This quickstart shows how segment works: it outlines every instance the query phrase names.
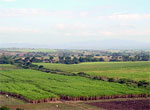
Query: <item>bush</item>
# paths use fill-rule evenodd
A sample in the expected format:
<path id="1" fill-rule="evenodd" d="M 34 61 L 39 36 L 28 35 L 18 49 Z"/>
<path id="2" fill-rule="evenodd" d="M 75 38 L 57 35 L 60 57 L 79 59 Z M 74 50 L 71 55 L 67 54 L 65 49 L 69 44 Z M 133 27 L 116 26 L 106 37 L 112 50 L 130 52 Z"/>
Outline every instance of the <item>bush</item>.
<path id="1" fill-rule="evenodd" d="M 87 75 L 87 74 L 83 72 L 78 72 L 80 73 L 76 73 L 80 76 L 84 76 Z"/>
<path id="2" fill-rule="evenodd" d="M 5 106 L 2 106 L 0 109 L 1 110 L 9 110 L 11 109 Z"/>
<path id="3" fill-rule="evenodd" d="M 120 79 L 119 78 L 118 83 L 122 84 L 127 83 L 127 79 Z"/>
<path id="4" fill-rule="evenodd" d="M 72 73 L 72 76 L 77 76 L 77 74 L 76 73 Z"/>
<path id="5" fill-rule="evenodd" d="M 104 81 L 103 77 L 100 77 L 99 75 L 98 80 L 100 80 Z"/>
<path id="6" fill-rule="evenodd" d="M 115 82 L 115 79 L 113 78 L 108 78 L 108 81 L 111 82 Z"/>
<path id="7" fill-rule="evenodd" d="M 98 80 L 98 77 L 96 76 L 93 77 L 94 80 Z"/>
<path id="8" fill-rule="evenodd" d="M 15 110 L 23 110 L 25 109 L 18 108 Z"/>
<path id="9" fill-rule="evenodd" d="M 142 86 L 150 84 L 149 83 L 145 81 L 147 80 L 142 80 L 138 82 L 138 86 Z"/>
<path id="10" fill-rule="evenodd" d="M 95 77 L 88 76 L 94 80 L 100 80 L 104 81 L 104 79 L 100 76 L 93 76 Z"/>

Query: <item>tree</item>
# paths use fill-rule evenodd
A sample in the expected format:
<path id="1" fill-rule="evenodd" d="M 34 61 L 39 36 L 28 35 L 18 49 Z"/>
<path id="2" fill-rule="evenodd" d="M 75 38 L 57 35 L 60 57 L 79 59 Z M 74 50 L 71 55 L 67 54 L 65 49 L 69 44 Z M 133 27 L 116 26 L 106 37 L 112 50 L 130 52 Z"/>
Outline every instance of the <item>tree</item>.
<path id="1" fill-rule="evenodd" d="M 44 68 L 43 64 L 42 66 L 41 64 L 39 67 L 40 70 Z"/>
<path id="2" fill-rule="evenodd" d="M 74 57 L 73 60 L 73 64 L 78 64 L 79 62 L 78 58 Z"/>
<path id="3" fill-rule="evenodd" d="M 11 109 L 5 106 L 2 106 L 0 109 L 1 110 L 9 110 Z"/>
<path id="4" fill-rule="evenodd" d="M 127 55 L 123 55 L 123 61 L 129 61 L 129 56 Z"/>
<path id="5" fill-rule="evenodd" d="M 30 61 L 31 62 L 35 62 L 36 63 L 41 62 L 41 60 L 36 58 L 37 57 L 32 57 Z"/>
<path id="6" fill-rule="evenodd" d="M 71 57 L 67 56 L 66 58 L 65 56 L 65 60 L 64 63 L 67 64 L 72 64 Z"/>
<path id="7" fill-rule="evenodd" d="M 140 56 L 142 57 L 142 61 L 148 61 L 150 59 L 150 55 L 142 55 L 144 56 Z"/>
<path id="8" fill-rule="evenodd" d="M 62 56 L 63 57 L 59 56 L 59 61 L 60 63 L 64 63 L 64 57 Z"/>
<path id="9" fill-rule="evenodd" d="M 99 61 L 103 62 L 105 60 L 102 58 L 100 58 Z"/>
<path id="10" fill-rule="evenodd" d="M 0 64 L 9 64 L 9 58 L 7 56 L 3 55 L 0 57 Z"/>
<path id="11" fill-rule="evenodd" d="M 17 108 L 15 109 L 18 110 L 23 110 L 25 109 Z"/>
<path id="12" fill-rule="evenodd" d="M 51 56 L 48 58 L 52 61 L 54 57 L 52 56 Z"/>

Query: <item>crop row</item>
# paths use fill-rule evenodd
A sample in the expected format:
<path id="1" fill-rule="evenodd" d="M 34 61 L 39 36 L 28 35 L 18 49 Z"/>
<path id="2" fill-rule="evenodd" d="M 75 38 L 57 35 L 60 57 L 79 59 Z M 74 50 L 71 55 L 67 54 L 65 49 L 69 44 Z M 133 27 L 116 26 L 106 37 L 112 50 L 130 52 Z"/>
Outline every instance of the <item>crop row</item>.
<path id="1" fill-rule="evenodd" d="M 48 74 L 44 72 L 37 71 L 28 69 L 14 69 L 10 70 L 1 70 L 0 73 L 0 91 L 12 93 L 21 95 L 22 96 L 32 100 L 50 98 L 57 98 L 61 96 L 78 97 L 85 97 L 104 96 L 122 95 L 133 94 L 148 94 L 149 90 L 145 88 L 138 88 L 135 86 L 128 86 L 124 84 L 112 83 L 101 81 L 93 80 L 86 78 L 78 76 L 66 76 L 54 74 Z"/>

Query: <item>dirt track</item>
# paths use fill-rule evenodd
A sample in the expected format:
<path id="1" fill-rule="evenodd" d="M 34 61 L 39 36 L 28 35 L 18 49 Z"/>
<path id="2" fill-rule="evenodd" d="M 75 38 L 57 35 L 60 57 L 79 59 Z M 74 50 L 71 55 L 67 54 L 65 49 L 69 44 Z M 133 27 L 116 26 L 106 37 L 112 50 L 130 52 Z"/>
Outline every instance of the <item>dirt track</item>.
<path id="1" fill-rule="evenodd" d="M 148 100 L 136 100 L 122 101 L 116 101 L 102 102 L 97 102 L 87 103 L 87 104 L 96 106 L 102 108 L 106 109 L 107 110 L 150 110 L 150 100 L 146 99 Z"/>

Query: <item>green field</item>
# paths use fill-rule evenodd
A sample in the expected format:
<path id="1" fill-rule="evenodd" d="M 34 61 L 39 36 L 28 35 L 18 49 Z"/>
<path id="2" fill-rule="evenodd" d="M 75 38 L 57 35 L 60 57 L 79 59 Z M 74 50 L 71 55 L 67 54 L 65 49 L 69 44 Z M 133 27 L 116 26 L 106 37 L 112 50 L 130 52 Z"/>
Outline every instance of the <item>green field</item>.
<path id="1" fill-rule="evenodd" d="M 0 64 L 0 70 L 4 70 L 15 69 L 20 68 L 15 66 L 14 65 L 6 64 L 5 64 Z"/>
<path id="2" fill-rule="evenodd" d="M 16 93 L 14 94 L 19 94 L 29 99 L 33 100 L 38 99 L 42 99 L 52 97 L 58 97 L 61 95 L 66 96 L 77 97 L 82 96 L 86 97 L 93 96 L 104 96 L 115 95 L 128 94 L 132 94 L 149 93 L 149 90 L 145 88 L 139 88 L 135 86 L 128 86 L 123 84 L 115 83 L 104 82 L 104 81 L 93 80 L 86 78 L 78 76 L 66 76 L 54 74 L 47 73 L 28 69 L 11 69 L 7 70 L 0 70 L 0 91 L 7 92 Z"/>
<path id="3" fill-rule="evenodd" d="M 12 97 L 5 98 L 7 97 L 4 95 L 0 95 L 0 107 L 6 105 L 16 105 L 23 104 L 27 103 L 23 101 Z"/>
<path id="4" fill-rule="evenodd" d="M 52 69 L 57 69 L 69 72 L 84 72 L 90 75 L 102 76 L 118 78 L 127 78 L 133 80 L 137 80 L 137 81 L 141 80 L 145 80 L 149 81 L 150 77 L 150 62 L 144 62 L 140 61 L 142 62 L 91 62 L 76 64 L 69 64 L 71 65 L 63 64 L 45 63 L 36 63 L 34 64 L 42 65 L 47 68 Z"/>

